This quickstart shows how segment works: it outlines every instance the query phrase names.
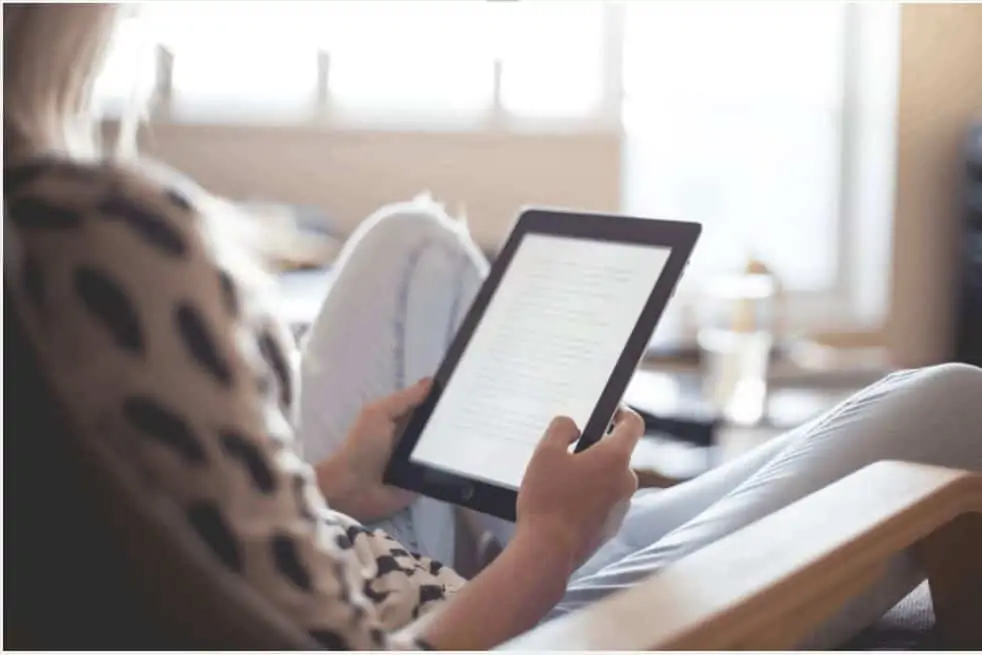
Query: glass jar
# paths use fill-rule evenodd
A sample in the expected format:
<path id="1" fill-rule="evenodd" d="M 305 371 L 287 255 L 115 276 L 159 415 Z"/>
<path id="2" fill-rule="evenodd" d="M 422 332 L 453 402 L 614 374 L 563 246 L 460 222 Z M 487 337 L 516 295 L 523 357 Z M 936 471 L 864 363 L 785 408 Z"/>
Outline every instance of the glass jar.
<path id="1" fill-rule="evenodd" d="M 756 424 L 762 419 L 766 408 L 768 366 L 773 346 L 777 311 L 778 285 L 774 276 L 760 262 L 751 262 L 744 272 L 715 278 L 705 288 L 698 308 L 699 324 L 698 337 L 702 366 L 704 392 L 708 401 L 729 422 L 745 425 Z"/>

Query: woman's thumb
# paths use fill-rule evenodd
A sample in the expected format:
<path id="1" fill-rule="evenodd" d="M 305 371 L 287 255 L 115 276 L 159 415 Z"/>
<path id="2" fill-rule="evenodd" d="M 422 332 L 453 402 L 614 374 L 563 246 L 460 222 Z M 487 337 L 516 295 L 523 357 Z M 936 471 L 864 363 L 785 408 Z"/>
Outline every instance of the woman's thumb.
<path id="1" fill-rule="evenodd" d="M 558 448 L 565 450 L 580 437 L 580 432 L 575 423 L 571 418 L 564 416 L 558 416 L 551 421 L 540 444 L 541 447 Z"/>
<path id="2" fill-rule="evenodd" d="M 423 402 L 430 390 L 432 383 L 431 379 L 427 378 L 423 378 L 413 385 L 397 392 L 383 399 L 382 404 L 388 417 L 396 419 Z"/>

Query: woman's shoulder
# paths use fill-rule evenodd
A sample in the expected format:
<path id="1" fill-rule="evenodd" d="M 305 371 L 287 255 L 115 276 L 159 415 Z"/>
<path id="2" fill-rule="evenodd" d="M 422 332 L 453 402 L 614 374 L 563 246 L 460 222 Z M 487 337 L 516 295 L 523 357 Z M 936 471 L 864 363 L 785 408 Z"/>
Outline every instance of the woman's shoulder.
<path id="1" fill-rule="evenodd" d="M 160 326 L 150 318 L 188 312 L 189 302 L 206 323 L 219 325 L 215 333 L 232 334 L 227 318 L 233 320 L 236 331 L 243 329 L 274 344 L 283 361 L 290 361 L 296 345 L 269 305 L 266 277 L 248 252 L 236 245 L 234 224 L 215 229 L 222 220 L 213 215 L 217 202 L 186 179 L 161 167 L 135 163 L 104 161 L 81 162 L 49 157 L 4 166 L 4 217 L 13 229 L 5 230 L 12 259 L 7 268 L 19 273 L 39 309 L 52 309 L 40 296 L 54 294 L 52 276 L 61 276 L 60 271 L 71 271 L 74 287 L 63 295 L 75 300 L 78 288 L 94 289 L 99 303 L 111 295 L 116 313 L 146 331 Z M 293 370 L 279 371 L 275 383 L 269 385 L 287 407 L 293 402 Z M 268 345 L 261 354 L 267 354 L 273 347 Z"/>
<path id="2" fill-rule="evenodd" d="M 139 162 L 117 161 L 107 159 L 75 160 L 53 155 L 42 155 L 4 165 L 4 196 L 10 201 L 26 198 L 82 208 L 87 205 L 102 205 L 124 199 L 131 204 L 153 206 L 163 213 L 179 212 L 191 213 L 205 193 L 187 178 L 161 166 Z"/>

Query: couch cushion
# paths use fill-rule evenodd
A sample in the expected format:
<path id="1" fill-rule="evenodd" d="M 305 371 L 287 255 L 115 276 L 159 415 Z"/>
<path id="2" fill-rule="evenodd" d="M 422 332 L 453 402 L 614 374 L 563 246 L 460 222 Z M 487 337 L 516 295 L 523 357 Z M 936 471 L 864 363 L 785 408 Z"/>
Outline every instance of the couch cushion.
<path id="1" fill-rule="evenodd" d="M 844 646 L 843 650 L 933 650 L 944 649 L 935 627 L 935 618 L 928 583 L 925 581 L 873 625 Z"/>

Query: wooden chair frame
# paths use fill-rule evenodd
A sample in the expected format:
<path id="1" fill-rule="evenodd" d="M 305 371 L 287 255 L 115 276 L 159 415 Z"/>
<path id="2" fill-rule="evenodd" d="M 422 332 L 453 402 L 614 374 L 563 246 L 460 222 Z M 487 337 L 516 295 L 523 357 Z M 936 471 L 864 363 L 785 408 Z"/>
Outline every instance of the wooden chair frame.
<path id="1" fill-rule="evenodd" d="M 848 601 L 870 587 L 884 571 L 889 560 L 903 551 L 912 551 L 929 581 L 938 628 L 947 648 L 982 648 L 982 476 L 962 471 L 898 462 L 880 462 L 865 468 L 686 557 L 633 588 L 537 628 L 503 646 L 525 650 L 668 650 L 793 649 Z"/>

